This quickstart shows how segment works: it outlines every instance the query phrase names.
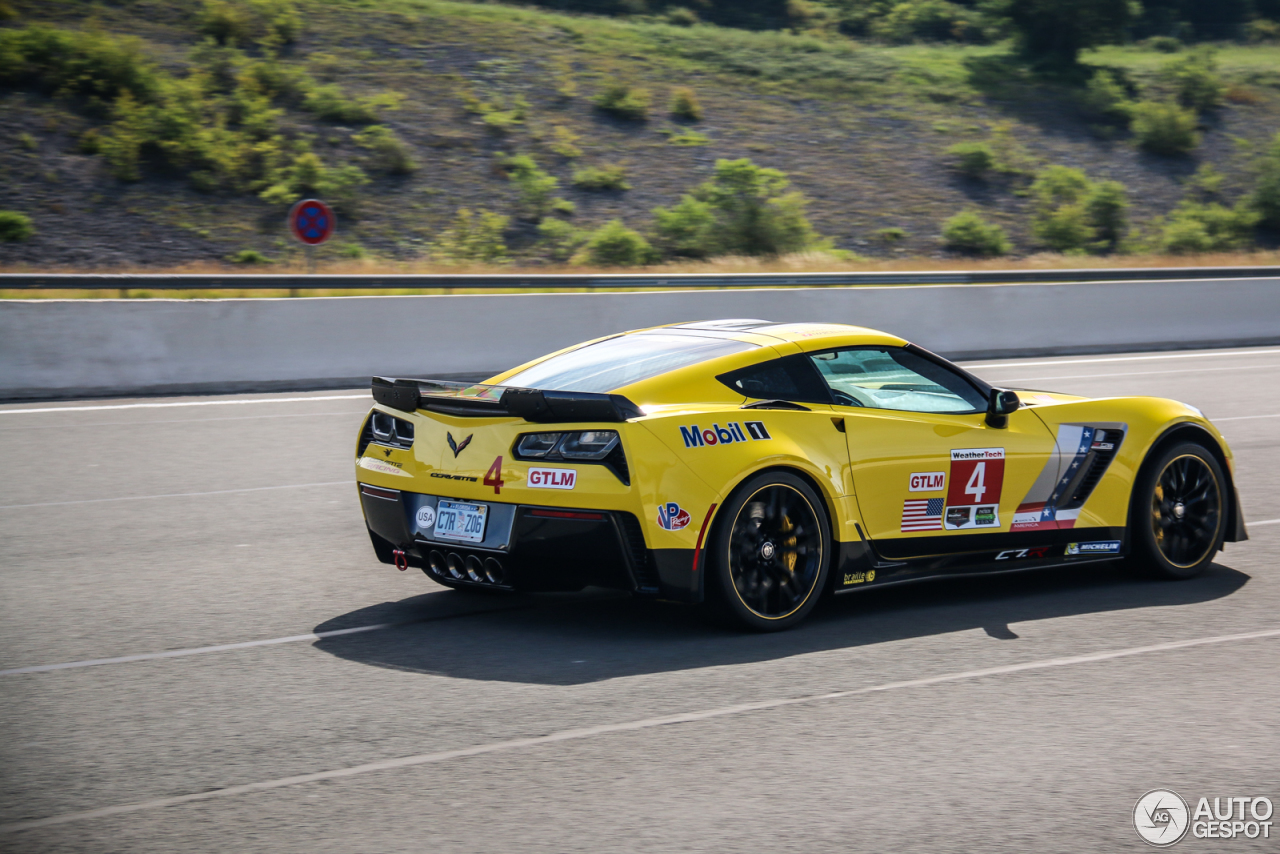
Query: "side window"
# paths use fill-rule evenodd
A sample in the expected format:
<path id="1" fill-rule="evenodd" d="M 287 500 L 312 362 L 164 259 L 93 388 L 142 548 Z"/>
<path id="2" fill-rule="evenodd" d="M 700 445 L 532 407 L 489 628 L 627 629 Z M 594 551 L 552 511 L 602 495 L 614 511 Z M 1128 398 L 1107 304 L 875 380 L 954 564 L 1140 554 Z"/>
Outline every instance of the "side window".
<path id="1" fill-rule="evenodd" d="M 797 354 L 736 370 L 716 377 L 723 383 L 735 391 L 749 398 L 764 400 L 780 400 L 816 403 L 831 403 L 831 398 L 827 388 L 807 357 L 801 354 Z"/>
<path id="2" fill-rule="evenodd" d="M 838 405 L 930 413 L 969 412 L 985 410 L 987 404 L 981 392 L 961 376 L 941 365 L 900 348 L 855 348 L 814 354 L 810 356 Z"/>

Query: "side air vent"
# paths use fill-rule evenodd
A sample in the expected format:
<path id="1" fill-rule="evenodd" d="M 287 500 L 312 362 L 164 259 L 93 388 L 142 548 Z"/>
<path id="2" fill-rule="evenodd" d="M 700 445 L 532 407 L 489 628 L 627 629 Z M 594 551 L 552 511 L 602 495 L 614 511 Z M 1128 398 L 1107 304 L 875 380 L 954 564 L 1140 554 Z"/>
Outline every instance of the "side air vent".
<path id="1" fill-rule="evenodd" d="M 1081 507 L 1099 483 L 1118 451 L 1125 434 L 1123 430 L 1096 430 L 1091 448 L 1086 458 L 1084 474 L 1079 478 L 1067 502 L 1061 505 L 1062 509 Z"/>
<path id="2" fill-rule="evenodd" d="M 621 444 L 619 443 L 608 455 L 602 462 L 607 467 L 615 474 L 624 485 L 630 486 L 630 480 L 629 467 Z"/>
<path id="3" fill-rule="evenodd" d="M 645 544 L 641 525 L 634 515 L 624 512 L 618 512 L 614 514 L 619 524 L 637 586 L 641 591 L 656 591 L 659 585 L 655 568 L 649 559 L 648 551 Z"/>

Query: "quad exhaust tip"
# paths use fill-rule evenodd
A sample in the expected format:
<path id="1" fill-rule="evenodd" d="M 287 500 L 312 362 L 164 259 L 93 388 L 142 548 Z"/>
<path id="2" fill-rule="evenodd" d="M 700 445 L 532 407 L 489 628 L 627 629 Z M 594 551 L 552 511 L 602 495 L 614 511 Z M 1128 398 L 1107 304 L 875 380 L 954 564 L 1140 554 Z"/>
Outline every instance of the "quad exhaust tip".
<path id="1" fill-rule="evenodd" d="M 457 581 L 468 581 L 480 584 L 503 584 L 505 580 L 505 569 L 498 559 L 491 557 L 483 559 L 475 555 L 463 556 L 455 552 L 444 553 L 434 549 L 428 556 L 428 567 L 431 574 L 441 578 Z"/>

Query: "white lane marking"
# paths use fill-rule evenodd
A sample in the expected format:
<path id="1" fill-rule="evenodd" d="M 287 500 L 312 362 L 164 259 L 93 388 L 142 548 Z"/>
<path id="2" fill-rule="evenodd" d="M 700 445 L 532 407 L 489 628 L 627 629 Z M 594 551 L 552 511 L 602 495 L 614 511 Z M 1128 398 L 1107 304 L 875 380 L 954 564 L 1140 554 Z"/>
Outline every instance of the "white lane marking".
<path id="1" fill-rule="evenodd" d="M 352 395 L 333 395 L 309 397 L 275 398 L 267 399 L 194 401 L 159 403 L 145 403 L 89 406 L 52 407 L 21 409 L 1 409 L 0 415 L 63 412 L 156 408 L 167 408 L 201 406 L 263 404 L 355 399 L 372 399 L 369 393 Z"/>
<path id="2" fill-rule="evenodd" d="M 272 414 L 267 413 L 243 416 L 221 417 L 199 417 L 176 419 L 107 422 L 80 422 L 57 425 L 59 430 L 90 427 L 106 427 L 169 424 L 188 424 L 195 425 L 213 422 L 286 418 L 307 418 L 327 416 L 343 416 L 354 417 L 364 414 L 363 408 L 344 412 L 334 411 L 304 413 Z M 0 427 L 0 432 L 6 431 L 31 430 L 31 425 L 18 424 L 13 426 Z"/>
<path id="3" fill-rule="evenodd" d="M 1123 372 L 1115 373 L 1079 375 L 1043 376 L 1038 377 L 1004 378 L 999 381 L 1002 383 L 1044 381 L 1071 379 L 1119 377 L 1193 373 L 1200 372 L 1233 371 L 1239 372 L 1261 368 L 1278 368 L 1280 364 L 1268 364 L 1243 367 L 1194 368 L 1164 371 Z"/>
<path id="4" fill-rule="evenodd" d="M 1215 418 L 1209 419 L 1215 423 L 1220 422 L 1267 418 L 1275 418 L 1280 417 L 1280 414 L 1265 414 L 1263 415 L 1259 415 L 1241 416 L 1221 418 Z"/>
<path id="5" fill-rule="evenodd" d="M 119 497 L 24 504 L 0 505 L 0 510 L 61 506 L 122 501 L 148 500 L 170 498 L 206 496 L 286 489 L 341 485 L 353 485 L 356 481 L 338 481 L 336 482 L 322 482 L 221 490 L 216 491 Z"/>
<path id="6" fill-rule="evenodd" d="M 1269 525 L 1280 524 L 1280 519 L 1272 519 L 1270 520 L 1266 520 L 1254 522 L 1248 522 L 1246 519 L 1246 528 L 1251 527 L 1265 526 Z"/>
<path id="7" fill-rule="evenodd" d="M 989 364 L 978 362 L 968 362 L 962 363 L 965 367 L 984 368 L 997 368 L 1075 364 L 1174 359 L 1234 356 L 1270 355 L 1280 353 L 1280 349 L 1266 349 L 1264 350 L 1238 351 L 1203 351 L 1191 353 L 1073 359 L 1064 359 L 1049 361 L 1026 361 Z"/>
<path id="8" fill-rule="evenodd" d="M 1110 660 L 1150 653 L 1280 636 L 1280 628 L 1233 635 L 1207 637 L 1062 658 L 1057 658 L 947 674 L 842 691 L 736 705 L 695 712 L 559 731 L 546 735 L 506 740 L 471 747 L 372 762 L 344 768 L 227 787 L 210 791 L 124 804 L 96 809 L 0 824 L 0 834 L 233 796 L 327 780 L 346 778 L 374 772 L 439 763 L 450 760 L 611 734 L 700 721 L 789 706 L 1000 675 Z"/>
<path id="9" fill-rule="evenodd" d="M 53 671 L 178 657 L 305 641 L 313 641 L 331 637 L 375 631 L 390 628 L 401 624 L 385 623 L 270 639 L 175 650 L 54 664 L 24 667 L 0 671 L 1 676 Z"/>

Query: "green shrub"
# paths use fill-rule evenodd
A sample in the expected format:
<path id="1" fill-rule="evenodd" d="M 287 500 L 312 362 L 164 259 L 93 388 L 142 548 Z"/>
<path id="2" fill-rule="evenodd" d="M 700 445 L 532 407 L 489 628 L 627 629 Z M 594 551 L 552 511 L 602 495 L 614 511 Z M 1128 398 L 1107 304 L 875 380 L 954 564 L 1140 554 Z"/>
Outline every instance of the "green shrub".
<path id="1" fill-rule="evenodd" d="M 559 184 L 558 180 L 540 168 L 529 155 L 517 155 L 511 156 L 499 155 L 500 164 L 520 193 L 520 204 L 523 215 L 532 220 L 539 220 L 553 210 L 557 204 L 563 201 L 552 196 Z"/>
<path id="2" fill-rule="evenodd" d="M 964 211 L 953 216 L 944 223 L 942 235 L 946 247 L 954 251 L 981 256 L 996 256 L 1006 254 L 1011 247 L 1003 229 L 998 224 L 988 223 L 977 211 Z"/>
<path id="3" fill-rule="evenodd" d="M 357 260 L 366 258 L 368 254 L 364 247 L 357 243 L 347 243 L 339 249 L 340 256 L 348 259 Z"/>
<path id="4" fill-rule="evenodd" d="M 1174 156 L 1186 154 L 1199 145 L 1200 138 L 1197 129 L 1197 120 L 1194 113 L 1174 102 L 1143 101 L 1135 104 L 1133 110 L 1132 130 L 1140 146 L 1148 152 L 1164 156 Z"/>
<path id="5" fill-rule="evenodd" d="M 1122 238 L 1126 227 L 1127 194 L 1123 185 L 1116 181 L 1091 182 L 1081 170 L 1055 164 L 1040 172 L 1031 187 L 1031 193 L 1036 202 L 1031 231 L 1039 240 L 1055 251 L 1076 253 L 1091 249 L 1114 248 Z"/>
<path id="6" fill-rule="evenodd" d="M 713 177 L 699 186 L 672 209 L 658 208 L 654 210 L 658 238 L 663 250 L 671 254 L 704 257 L 716 255 L 781 255 L 819 247 L 824 243 L 815 232 L 804 213 L 806 199 L 798 192 L 785 192 L 790 182 L 782 171 L 758 166 L 747 158 L 736 160 L 717 160 Z"/>
<path id="7" fill-rule="evenodd" d="M 561 219 L 555 218 L 546 218 L 538 226 L 542 245 L 551 259 L 558 261 L 568 261 L 582 246 L 589 238 L 591 234 Z"/>
<path id="8" fill-rule="evenodd" d="M 1280 42 L 1280 21 L 1271 20 L 1266 18 L 1258 18 L 1246 24 L 1246 36 L 1249 41 L 1257 43 L 1264 42 Z"/>
<path id="9" fill-rule="evenodd" d="M 272 263 L 271 260 L 257 250 L 247 249 L 236 253 L 228 258 L 232 263 L 249 265 L 266 264 Z"/>
<path id="10" fill-rule="evenodd" d="M 904 2 L 886 3 L 887 13 L 872 22 L 869 29 L 872 36 L 893 43 L 905 43 L 917 40 L 942 41 L 985 41 L 980 12 L 945 0 L 904 0 Z"/>
<path id="11" fill-rule="evenodd" d="M 161 74 L 148 57 L 144 43 L 138 38 L 109 36 L 99 31 L 77 32 L 32 26 L 27 28 L 0 30 L 0 84 L 35 88 L 46 93 L 84 96 L 101 104 L 113 100 L 126 92 L 143 103 L 153 100 L 159 87 Z"/>
<path id="12" fill-rule="evenodd" d="M 1216 58 L 1210 50 L 1200 49 L 1170 63 L 1161 69 L 1160 76 L 1172 89 L 1179 104 L 1195 112 L 1205 112 L 1221 105 L 1226 88 L 1219 76 Z"/>
<path id="13" fill-rule="evenodd" d="M 700 23 L 700 19 L 694 11 L 686 7 L 672 7 L 667 10 L 665 14 L 666 22 L 675 26 L 688 27 L 694 26 Z"/>
<path id="14" fill-rule="evenodd" d="M 1156 36 L 1145 40 L 1143 44 L 1150 49 L 1164 53 L 1178 53 L 1183 47 L 1182 41 L 1175 37 L 1169 36 Z"/>
<path id="15" fill-rule="evenodd" d="M 634 88 L 620 81 L 615 81 L 607 85 L 595 98 L 594 103 L 597 109 L 607 114 L 623 119 L 635 121 L 647 120 L 650 103 L 650 94 L 646 89 Z"/>
<path id="16" fill-rule="evenodd" d="M 709 145 L 711 141 L 709 137 L 693 129 L 688 129 L 680 133 L 670 135 L 667 140 L 669 144 L 681 147 L 696 147 Z"/>
<path id="17" fill-rule="evenodd" d="M 1280 230 L 1280 133 L 1277 133 L 1266 152 L 1256 165 L 1257 178 L 1254 188 L 1249 197 L 1249 202 L 1258 215 L 1263 226 L 1273 230 Z"/>
<path id="18" fill-rule="evenodd" d="M 548 147 L 555 153 L 563 157 L 572 159 L 582 155 L 582 149 L 575 144 L 581 139 L 580 135 L 561 125 L 556 125 L 553 129 L 553 140 Z"/>
<path id="19" fill-rule="evenodd" d="M 712 235 L 715 224 L 715 214 L 710 204 L 686 195 L 678 204 L 669 209 L 661 207 L 654 209 L 655 229 L 660 247 L 667 255 L 701 258 L 714 253 Z"/>
<path id="20" fill-rule="evenodd" d="M 336 83 L 318 86 L 306 93 L 302 107 L 322 119 L 336 123 L 363 124 L 372 123 L 378 119 L 371 104 L 366 101 L 359 101 L 348 98 Z"/>
<path id="21" fill-rule="evenodd" d="M 400 137 L 391 129 L 381 125 L 372 125 L 352 137 L 356 144 L 373 152 L 375 162 L 378 168 L 391 174 L 410 174 L 418 168 L 412 157 L 408 147 Z"/>
<path id="22" fill-rule="evenodd" d="M 982 179 L 995 166 L 995 157 L 989 145 L 985 143 L 975 142 L 963 142 L 951 146 L 947 151 L 956 169 L 968 177 L 975 179 Z"/>
<path id="23" fill-rule="evenodd" d="M 700 121 L 703 117 L 703 109 L 694 91 L 688 87 L 678 87 L 673 93 L 670 106 L 670 114 L 677 118 L 692 121 Z"/>
<path id="24" fill-rule="evenodd" d="M 34 235 L 35 230 L 29 217 L 17 212 L 0 210 L 0 242 L 15 242 L 27 240 Z"/>
<path id="25" fill-rule="evenodd" d="M 198 32 L 214 39 L 220 44 L 243 44 L 250 41 L 254 28 L 253 16 L 248 8 L 242 4 L 220 0 L 205 0 L 199 17 Z"/>
<path id="26" fill-rule="evenodd" d="M 98 129 L 94 128 L 89 128 L 77 139 L 76 152 L 87 155 L 95 155 L 101 153 L 101 135 Z"/>
<path id="27" fill-rule="evenodd" d="M 326 167 L 318 156 L 312 152 L 303 150 L 287 164 L 274 170 L 268 179 L 271 184 L 259 194 L 264 201 L 281 206 L 290 205 L 306 196 L 314 196 L 322 199 L 349 213 L 353 212 L 356 190 L 370 181 L 364 172 L 357 167 L 346 165 L 335 167 Z"/>
<path id="28" fill-rule="evenodd" d="M 270 46 L 293 43 L 301 30 L 301 18 L 291 0 L 250 0 L 246 3 L 235 0 L 204 0 L 198 21 L 198 31 L 223 45 L 244 44 L 254 41 Z"/>
<path id="29" fill-rule="evenodd" d="M 879 229 L 875 233 L 876 237 L 887 245 L 892 245 L 900 242 L 906 238 L 908 234 L 905 230 L 899 227 L 888 227 Z"/>
<path id="30" fill-rule="evenodd" d="M 585 167 L 574 171 L 572 185 L 580 189 L 596 191 L 613 190 L 630 190 L 631 186 L 626 179 L 626 171 L 624 167 L 615 164 L 598 167 Z"/>
<path id="31" fill-rule="evenodd" d="M 1098 69 L 1091 76 L 1082 99 L 1082 105 L 1089 114 L 1098 120 L 1107 122 L 1128 123 L 1132 117 L 1133 105 L 1128 93 L 1115 73 L 1105 69 Z"/>
<path id="32" fill-rule="evenodd" d="M 1085 200 L 1084 205 L 1088 221 L 1094 230 L 1095 238 L 1103 248 L 1116 249 L 1123 238 L 1127 229 L 1127 212 L 1129 205 L 1126 188 L 1120 182 L 1109 180 L 1096 183 Z"/>
<path id="33" fill-rule="evenodd" d="M 592 233 L 575 259 L 576 263 L 610 267 L 642 265 L 656 260 L 656 255 L 647 240 L 637 232 L 627 227 L 619 220 L 614 219 Z"/>
<path id="34" fill-rule="evenodd" d="M 18 138 L 20 147 L 24 150 L 29 152 L 33 152 L 37 151 L 39 147 L 37 141 L 30 133 L 24 132 L 19 134 Z"/>
<path id="35" fill-rule="evenodd" d="M 462 207 L 457 212 L 451 225 L 443 231 L 432 245 L 431 250 L 433 255 L 445 261 L 460 262 L 468 261 L 490 263 L 501 263 L 508 260 L 508 251 L 503 236 L 510 218 L 482 209 L 472 210 Z"/>
<path id="36" fill-rule="evenodd" d="M 1215 203 L 1206 205 L 1184 200 L 1162 225 L 1159 243 L 1163 251 L 1176 254 L 1189 254 L 1242 249 L 1252 244 L 1252 231 L 1258 221 L 1258 214 L 1246 205 L 1238 205 L 1233 209 Z"/>

